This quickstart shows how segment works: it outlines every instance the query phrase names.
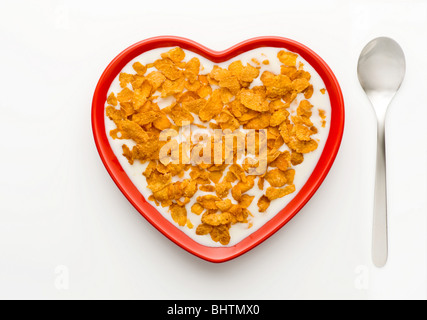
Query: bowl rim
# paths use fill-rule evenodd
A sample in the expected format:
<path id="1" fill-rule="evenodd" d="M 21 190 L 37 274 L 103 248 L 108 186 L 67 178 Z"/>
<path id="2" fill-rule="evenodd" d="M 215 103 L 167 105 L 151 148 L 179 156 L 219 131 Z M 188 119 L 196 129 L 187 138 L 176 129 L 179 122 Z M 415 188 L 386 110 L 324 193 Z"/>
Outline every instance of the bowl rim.
<path id="1" fill-rule="evenodd" d="M 344 130 L 345 116 L 344 101 L 341 89 L 337 79 L 332 70 L 321 57 L 309 48 L 298 42 L 284 37 L 270 36 L 258 37 L 246 40 L 222 51 L 215 51 L 189 39 L 175 36 L 160 36 L 143 40 L 125 49 L 113 59 L 101 75 L 94 92 L 92 103 L 91 119 L 94 141 L 101 159 L 110 176 L 121 191 L 140 214 L 151 224 L 165 236 L 173 242 L 190 253 L 209 262 L 220 263 L 231 260 L 253 249 L 275 233 L 291 220 L 304 206 L 311 198 L 323 182 L 331 168 L 334 162 L 340 147 Z M 108 91 L 112 82 L 121 70 L 132 60 L 143 53 L 158 48 L 176 46 L 192 51 L 216 63 L 227 61 L 240 54 L 261 47 L 272 47 L 283 48 L 298 53 L 318 72 L 325 84 L 331 104 L 330 131 L 322 153 L 316 166 L 306 183 L 294 198 L 276 215 L 257 230 L 235 245 L 227 247 L 209 247 L 198 243 L 176 227 L 152 206 L 144 198 L 124 171 L 110 146 L 106 132 L 104 112 Z"/>

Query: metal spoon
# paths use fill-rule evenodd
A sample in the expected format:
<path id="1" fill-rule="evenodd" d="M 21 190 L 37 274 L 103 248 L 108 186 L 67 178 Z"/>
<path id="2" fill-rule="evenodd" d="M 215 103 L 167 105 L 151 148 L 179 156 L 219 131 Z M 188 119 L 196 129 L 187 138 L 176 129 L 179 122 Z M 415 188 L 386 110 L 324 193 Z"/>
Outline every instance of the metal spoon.
<path id="1" fill-rule="evenodd" d="M 406 68 L 405 56 L 403 51 L 397 42 L 392 39 L 385 37 L 380 37 L 369 42 L 361 52 L 358 63 L 358 77 L 361 85 L 371 102 L 376 112 L 378 127 L 377 125 L 378 135 L 376 179 L 374 211 L 372 249 L 372 256 L 374 264 L 378 267 L 382 267 L 386 264 L 388 257 L 387 206 L 386 171 L 385 123 L 385 119 L 388 106 L 394 97 L 404 79 Z"/>

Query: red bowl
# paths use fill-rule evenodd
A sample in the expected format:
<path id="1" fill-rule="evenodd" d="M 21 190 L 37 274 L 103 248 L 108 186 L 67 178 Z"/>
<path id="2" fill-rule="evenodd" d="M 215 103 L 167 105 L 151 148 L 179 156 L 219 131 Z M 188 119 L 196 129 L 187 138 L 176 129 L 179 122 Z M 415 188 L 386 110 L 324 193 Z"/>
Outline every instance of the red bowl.
<path id="1" fill-rule="evenodd" d="M 237 257 L 247 252 L 271 236 L 293 218 L 309 200 L 317 190 L 327 175 L 335 159 L 340 146 L 344 128 L 344 103 L 342 93 L 338 81 L 330 68 L 314 51 L 295 41 L 280 37 L 260 37 L 247 40 L 224 51 L 218 52 L 205 47 L 200 44 L 188 39 L 170 36 L 152 38 L 136 43 L 119 54 L 108 66 L 102 75 L 95 89 L 92 106 L 92 125 L 95 142 L 102 161 L 113 180 L 125 196 L 140 213 L 148 221 L 164 235 L 179 246 L 191 253 L 205 260 L 218 263 L 227 261 Z M 144 198 L 125 173 L 110 146 L 106 133 L 104 118 L 106 100 L 108 91 L 112 82 L 125 66 L 136 57 L 147 51 L 158 48 L 178 46 L 198 54 L 216 63 L 224 62 L 247 51 L 262 47 L 275 47 L 284 48 L 297 53 L 305 59 L 321 76 L 329 93 L 332 110 L 330 132 L 323 151 L 315 168 L 305 185 L 288 205 L 259 229 L 237 244 L 230 247 L 207 247 L 196 242 L 166 219 L 149 203 Z"/>

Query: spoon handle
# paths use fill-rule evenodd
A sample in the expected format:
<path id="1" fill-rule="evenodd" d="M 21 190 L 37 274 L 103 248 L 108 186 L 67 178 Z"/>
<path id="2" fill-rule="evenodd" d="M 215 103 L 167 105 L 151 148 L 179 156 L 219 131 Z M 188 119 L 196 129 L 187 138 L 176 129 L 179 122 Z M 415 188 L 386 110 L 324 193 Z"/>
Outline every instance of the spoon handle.
<path id="1" fill-rule="evenodd" d="M 374 205 L 374 209 L 372 253 L 373 263 L 379 268 L 384 267 L 388 258 L 388 243 L 387 220 L 387 199 L 386 176 L 386 155 L 385 136 L 384 121 L 378 120 L 378 140 L 377 153 L 376 176 Z"/>

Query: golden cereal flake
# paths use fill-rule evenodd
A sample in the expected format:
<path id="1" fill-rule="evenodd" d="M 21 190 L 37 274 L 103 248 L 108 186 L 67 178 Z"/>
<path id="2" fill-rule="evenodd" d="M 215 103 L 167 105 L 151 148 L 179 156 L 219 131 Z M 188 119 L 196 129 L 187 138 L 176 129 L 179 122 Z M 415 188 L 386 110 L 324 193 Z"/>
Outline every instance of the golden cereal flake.
<path id="1" fill-rule="evenodd" d="M 196 82 L 198 79 L 200 68 L 200 60 L 197 58 L 195 57 L 186 63 L 184 70 L 184 74 L 187 79 L 192 83 Z M 197 83 L 201 84 L 200 82 Z"/>
<path id="2" fill-rule="evenodd" d="M 295 139 L 291 139 L 291 140 L 288 144 L 289 148 L 297 152 L 297 153 L 301 153 L 303 154 L 312 152 L 317 149 L 318 145 L 318 142 L 312 139 L 306 141 Z"/>
<path id="3" fill-rule="evenodd" d="M 223 108 L 223 104 L 221 99 L 220 92 L 219 90 L 215 90 L 212 95 L 204 106 L 200 108 L 199 113 L 199 117 L 201 121 L 206 122 L 210 121 L 211 120 L 221 112 Z"/>
<path id="4" fill-rule="evenodd" d="M 226 199 L 224 200 L 216 201 L 215 204 L 220 211 L 225 212 L 229 210 L 232 206 L 232 201 L 230 199 Z"/>
<path id="5" fill-rule="evenodd" d="M 289 66 L 296 66 L 296 62 L 298 55 L 288 51 L 282 50 L 278 53 L 278 57 L 281 63 L 282 62 L 284 65 Z"/>
<path id="6" fill-rule="evenodd" d="M 165 53 L 162 53 L 161 56 L 163 59 L 167 59 L 168 58 L 174 62 L 177 63 L 182 61 L 185 57 L 185 53 L 183 49 L 179 47 L 176 47 Z"/>
<path id="7" fill-rule="evenodd" d="M 274 169 L 270 171 L 265 175 L 265 180 L 273 187 L 280 187 L 284 186 L 287 182 L 286 176 L 285 172 L 284 172 L 279 169 Z"/>
<path id="8" fill-rule="evenodd" d="M 274 112 L 270 119 L 270 126 L 272 127 L 276 127 L 280 125 L 282 123 L 287 120 L 290 114 L 288 110 L 284 109 L 281 109 Z"/>
<path id="9" fill-rule="evenodd" d="M 239 200 L 239 206 L 241 206 L 243 208 L 248 208 L 251 204 L 255 196 L 252 196 L 245 194 L 241 196 Z"/>
<path id="10" fill-rule="evenodd" d="M 148 68 L 139 62 L 135 62 L 133 65 L 133 69 L 137 72 L 138 75 L 142 76 L 146 73 L 147 69 Z"/>
<path id="11" fill-rule="evenodd" d="M 268 208 L 270 205 L 271 202 L 264 194 L 258 201 L 257 205 L 259 209 L 259 212 L 265 212 Z"/>
<path id="12" fill-rule="evenodd" d="M 246 107 L 249 109 L 260 112 L 269 111 L 269 107 L 268 102 L 264 99 L 262 95 L 254 92 L 252 90 L 244 89 L 240 94 L 241 103 Z"/>
<path id="13" fill-rule="evenodd" d="M 199 203 L 195 203 L 191 208 L 191 212 L 195 214 L 199 215 L 204 211 L 204 207 L 200 204 Z"/>
<path id="14" fill-rule="evenodd" d="M 216 242 L 220 242 L 222 245 L 226 245 L 230 242 L 231 236 L 230 238 L 229 227 L 225 225 L 219 225 L 221 226 L 213 227 L 213 229 L 210 233 L 212 240 Z"/>
<path id="15" fill-rule="evenodd" d="M 266 193 L 266 197 L 271 201 L 276 199 L 281 198 L 285 196 L 294 192 L 295 192 L 295 185 L 291 184 L 293 185 L 288 185 L 283 188 L 277 188 L 271 187 L 267 188 Z"/>
<path id="16" fill-rule="evenodd" d="M 193 115 L 181 106 L 176 104 L 171 109 L 171 111 L 170 116 L 176 125 L 182 127 L 180 126 L 187 125 L 193 123 L 194 119 Z"/>
<path id="17" fill-rule="evenodd" d="M 287 182 L 287 184 L 292 184 L 294 183 L 295 171 L 294 169 L 290 169 L 285 171 L 285 175 Z"/>
<path id="18" fill-rule="evenodd" d="M 296 124 L 293 128 L 293 132 L 298 140 L 305 141 L 310 141 L 312 132 L 309 128 L 305 126 L 300 124 Z"/>
<path id="19" fill-rule="evenodd" d="M 184 77 L 180 77 L 174 80 L 166 79 L 163 84 L 162 86 L 161 97 L 164 98 L 176 95 L 180 93 L 184 90 L 185 84 L 185 79 Z"/>
<path id="20" fill-rule="evenodd" d="M 163 83 L 166 79 L 166 78 L 161 72 L 157 71 L 153 71 L 146 76 L 146 79 L 152 87 L 153 91 L 156 91 Z"/>
<path id="21" fill-rule="evenodd" d="M 210 210 L 216 210 L 218 209 L 215 203 L 216 202 L 222 200 L 218 197 L 213 195 L 206 195 L 204 196 L 200 196 L 197 198 L 197 202 L 204 208 Z"/>
<path id="22" fill-rule="evenodd" d="M 120 85 L 122 88 L 126 88 L 129 83 L 131 83 L 134 77 L 134 75 L 125 73 L 120 73 L 119 78 Z"/>
<path id="23" fill-rule="evenodd" d="M 114 106 L 114 107 L 118 105 L 118 102 L 116 97 L 114 93 L 112 92 L 111 92 L 107 99 L 107 103 L 110 105 Z"/>
<path id="24" fill-rule="evenodd" d="M 326 111 L 322 109 L 318 109 L 319 116 L 320 116 L 322 120 L 321 123 L 322 127 L 325 128 L 326 126 Z"/>
<path id="25" fill-rule="evenodd" d="M 173 81 L 178 79 L 182 77 L 183 73 L 175 64 L 172 60 L 171 60 L 167 58 L 165 59 L 160 59 L 155 61 L 154 64 L 155 68 L 161 72 L 168 79 Z"/>
<path id="26" fill-rule="evenodd" d="M 134 92 L 128 88 L 126 86 L 122 91 L 117 94 L 117 99 L 119 103 L 123 103 L 132 101 L 134 94 Z"/>
<path id="27" fill-rule="evenodd" d="M 174 204 L 170 206 L 170 209 L 173 220 L 180 226 L 185 226 L 187 222 L 187 212 L 185 208 L 185 207 L 180 206 Z"/>
<path id="28" fill-rule="evenodd" d="M 214 228 L 210 225 L 202 223 L 196 229 L 196 234 L 199 235 L 206 235 L 211 233 Z"/>
<path id="29" fill-rule="evenodd" d="M 218 197 L 221 198 L 225 198 L 228 194 L 230 190 L 232 187 L 231 182 L 225 181 L 226 182 L 222 182 L 215 185 L 215 191 Z"/>
<path id="30" fill-rule="evenodd" d="M 152 123 L 161 116 L 159 112 L 152 111 L 148 111 L 150 112 L 134 114 L 132 117 L 132 121 L 136 123 L 141 126 L 143 126 Z"/>
<path id="31" fill-rule="evenodd" d="M 282 171 L 286 171 L 291 165 L 291 155 L 289 151 L 285 150 L 285 151 L 280 153 L 280 154 L 271 164 L 271 166 L 275 166 L 276 167 Z"/>
<path id="32" fill-rule="evenodd" d="M 227 212 L 223 212 L 219 214 L 215 213 L 210 213 L 203 215 L 202 220 L 201 218 L 202 223 L 207 224 L 213 226 L 225 225 L 231 222 L 232 218 L 231 214 Z"/>
<path id="33" fill-rule="evenodd" d="M 212 185 L 202 185 L 199 187 L 199 191 L 200 190 L 204 192 L 213 192 L 215 191 L 215 187 Z"/>

